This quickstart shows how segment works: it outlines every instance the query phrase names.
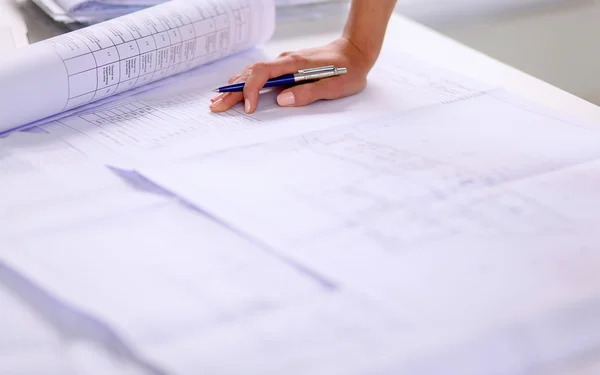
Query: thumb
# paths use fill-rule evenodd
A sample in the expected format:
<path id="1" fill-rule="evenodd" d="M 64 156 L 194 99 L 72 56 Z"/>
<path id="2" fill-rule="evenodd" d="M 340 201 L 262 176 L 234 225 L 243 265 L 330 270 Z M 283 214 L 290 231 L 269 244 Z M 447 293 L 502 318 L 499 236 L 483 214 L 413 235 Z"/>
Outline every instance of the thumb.
<path id="1" fill-rule="evenodd" d="M 344 94 L 344 80 L 334 78 L 326 79 L 311 83 L 303 84 L 282 91 L 277 97 L 277 101 L 280 106 L 289 107 L 295 107 L 308 105 L 316 101 L 324 99 L 328 100 L 341 98 Z"/>

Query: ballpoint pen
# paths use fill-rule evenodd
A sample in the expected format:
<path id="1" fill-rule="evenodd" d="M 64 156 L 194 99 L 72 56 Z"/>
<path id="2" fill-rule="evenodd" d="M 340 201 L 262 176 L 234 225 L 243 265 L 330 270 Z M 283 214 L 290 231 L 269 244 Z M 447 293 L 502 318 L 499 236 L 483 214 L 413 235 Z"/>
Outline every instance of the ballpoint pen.
<path id="1" fill-rule="evenodd" d="M 347 73 L 347 68 L 337 68 L 332 65 L 327 66 L 299 70 L 298 73 L 292 74 L 288 74 L 275 78 L 269 79 L 263 88 L 288 85 L 304 82 L 311 81 L 342 75 Z M 243 91 L 245 84 L 244 82 L 240 82 L 218 88 L 212 91 L 221 93 L 228 92 L 238 92 Z"/>

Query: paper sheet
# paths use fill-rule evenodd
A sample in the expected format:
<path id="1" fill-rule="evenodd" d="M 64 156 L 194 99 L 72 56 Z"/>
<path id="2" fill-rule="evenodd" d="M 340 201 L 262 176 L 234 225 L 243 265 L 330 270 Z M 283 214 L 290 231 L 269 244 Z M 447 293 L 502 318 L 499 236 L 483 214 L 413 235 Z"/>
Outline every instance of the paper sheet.
<path id="1" fill-rule="evenodd" d="M 136 363 L 132 364 L 104 350 L 103 346 L 109 343 L 102 340 L 110 335 L 110 329 L 102 329 L 102 324 L 87 315 L 82 311 L 77 310 L 47 292 L 44 287 L 34 283 L 23 274 L 0 259 L 0 301 L 2 308 L 2 318 L 0 322 L 0 371 L 4 374 L 90 375 L 112 374 L 119 375 L 148 375 L 152 374 Z"/>
<path id="2" fill-rule="evenodd" d="M 0 111 L 3 115 L 0 131 L 5 131 L 17 127 L 165 78 L 223 58 L 261 43 L 270 38 L 274 28 L 274 8 L 272 0 L 230 0 L 215 2 L 211 0 L 194 0 L 193 2 L 174 1 L 50 39 L 16 51 L 3 58 L 0 67 Z"/>
<path id="3" fill-rule="evenodd" d="M 45 373 L 53 375 L 63 374 L 68 375 L 74 374 L 69 367 L 65 355 L 61 353 L 65 348 L 61 343 L 58 335 L 46 326 L 40 318 L 24 306 L 7 291 L 2 283 L 0 283 L 0 304 L 2 308 L 2 319 L 0 319 L 0 346 L 2 350 L 0 354 L 0 372 L 5 374 L 24 373 Z M 0 280 L 4 280 L 4 267 L 0 264 Z"/>
<path id="4" fill-rule="evenodd" d="M 116 174 L 92 161 L 78 149 L 43 132 L 29 131 L 0 139 L 0 173 L 6 177 L 2 187 L 3 200 L 0 209 L 0 285 L 25 304 L 61 335 L 66 336 L 67 343 L 55 350 L 59 353 L 74 351 L 67 363 L 96 370 L 79 374 L 119 373 L 109 367 L 152 375 L 197 373 L 199 367 L 220 366 L 223 373 L 252 369 L 255 373 L 268 366 L 274 371 L 290 361 L 310 357 L 316 360 L 311 366 L 339 366 L 340 350 L 355 357 L 368 348 L 364 338 L 386 335 L 390 326 L 379 318 L 373 326 L 376 331 L 351 328 L 359 317 L 375 313 L 356 296 L 338 293 L 338 286 L 322 275 L 251 238 L 247 238 L 210 217 L 188 207 L 176 197 L 156 187 L 157 193 L 148 193 L 153 187 L 141 186 L 142 192 L 121 181 L 135 182 L 126 172 Z M 317 359 L 314 355 L 324 355 L 323 347 L 316 353 L 307 349 L 323 343 L 324 335 L 307 337 L 308 331 L 328 329 L 328 359 Z M 271 362 L 272 354 L 268 344 L 256 344 L 262 340 L 279 340 L 282 356 L 278 362 Z M 331 318 L 346 308 L 355 312 L 338 322 L 335 329 L 327 326 Z M 182 359 L 181 354 L 191 351 L 190 342 L 207 347 L 202 353 Z M 26 369 L 14 355 L 8 356 L 5 368 Z M 232 351 L 252 362 L 223 361 Z M 347 329 L 352 341 L 337 339 L 336 329 Z M 225 336 L 238 339 L 232 343 L 223 346 Z M 82 343 L 83 347 L 71 348 L 71 339 Z M 303 323 L 302 329 L 296 325 L 285 328 L 288 322 Z M 278 332 L 268 331 L 276 325 L 282 329 Z"/>
<path id="5" fill-rule="evenodd" d="M 162 168 L 142 170 L 144 175 L 242 231 L 260 239 L 319 272 L 326 272 L 338 283 L 360 291 L 394 311 L 394 316 L 420 334 L 413 337 L 415 345 L 434 345 L 426 339 L 435 337 L 437 343 L 459 341 L 498 327 L 535 320 L 569 306 L 575 306 L 600 296 L 598 269 L 600 257 L 595 250 L 600 244 L 594 228 L 600 220 L 597 194 L 600 178 L 600 129 L 597 124 L 585 124 L 554 114 L 498 90 L 480 96 L 399 114 L 388 113 L 375 120 L 359 122 L 333 129 L 193 158 Z M 558 335 L 551 342 L 561 341 L 560 334 L 549 329 L 538 334 Z M 564 352 L 582 348 L 565 344 Z M 515 352 L 509 352 L 506 360 L 515 360 Z M 518 362 L 518 366 L 540 365 L 535 363 Z"/>
<path id="6" fill-rule="evenodd" d="M 352 361 L 345 362 L 340 352 L 358 358 L 371 348 L 366 339 L 379 341 L 386 337 L 390 340 L 393 319 L 377 312 L 376 305 L 370 305 L 311 276 L 283 258 L 252 245 L 205 218 L 175 205 L 164 205 L 137 212 L 115 216 L 106 221 L 16 242 L 12 246 L 13 251 L 0 255 L 20 269 L 26 270 L 28 277 L 112 327 L 120 337 L 166 373 L 195 374 L 201 369 L 213 368 L 213 373 L 223 374 L 244 371 L 267 374 L 288 368 L 290 361 L 311 359 L 310 367 L 331 366 L 336 369 L 351 368 Z M 380 315 L 379 319 L 371 321 L 367 318 Z M 336 334 L 345 331 L 343 340 Z M 226 361 L 233 355 L 237 361 Z M 279 354 L 273 359 L 275 347 Z"/>
<path id="7" fill-rule="evenodd" d="M 0 140 L 0 174 L 2 178 L 0 210 L 0 295 L 3 316 L 0 323 L 0 369 L 4 373 L 79 375 L 97 375 L 109 373 L 120 375 L 139 375 L 160 374 L 153 370 L 153 364 L 140 356 L 104 322 L 60 297 L 50 284 L 46 285 L 28 277 L 27 273 L 38 268 L 36 261 L 26 264 L 12 263 L 11 259 L 19 260 L 24 254 L 19 254 L 23 241 L 37 241 L 36 249 L 52 257 L 58 256 L 57 247 L 68 246 L 69 238 L 61 244 L 44 243 L 44 238 L 71 231 L 76 231 L 82 226 L 97 227 L 113 217 L 162 204 L 166 201 L 165 197 L 136 189 L 104 166 L 92 161 L 84 154 L 62 141 L 41 133 L 14 133 Z M 71 259 L 59 257 L 54 260 L 64 263 L 64 273 L 78 275 Z M 42 266 L 43 272 L 53 272 L 49 263 Z M 78 250 L 87 249 L 88 244 L 82 244 Z M 88 260 L 96 255 L 87 253 Z"/>
<path id="8" fill-rule="evenodd" d="M 17 134 L 0 140 L 0 172 L 3 182 L 0 186 L 0 193 L 3 198 L 0 203 L 0 247 L 11 249 L 11 241 L 34 234 L 40 235 L 67 227 L 75 226 L 81 222 L 93 222 L 116 212 L 126 212 L 140 206 L 159 202 L 161 199 L 151 194 L 137 194 L 118 177 L 101 164 L 89 159 L 85 154 L 58 139 L 54 139 L 43 134 Z"/>
<path id="9" fill-rule="evenodd" d="M 352 369 L 356 361 L 340 361 L 348 356 L 359 360 L 366 350 L 375 351 L 377 347 L 365 340 L 390 339 L 393 319 L 351 292 L 343 292 L 328 277 L 290 259 L 284 254 L 238 233 L 210 217 L 188 207 L 172 195 L 139 192 L 124 184 L 113 184 L 118 177 L 98 171 L 83 160 L 68 157 L 68 146 L 49 143 L 42 133 L 8 137 L 0 142 L 7 153 L 31 143 L 27 150 L 44 149 L 46 167 L 34 163 L 36 152 L 20 157 L 33 165 L 28 169 L 20 168 L 11 175 L 3 192 L 5 200 L 0 211 L 2 231 L 0 237 L 0 283 L 62 333 L 95 348 L 92 352 L 124 367 L 146 371 L 149 375 L 176 374 L 196 374 L 200 368 L 219 369 L 215 373 L 238 373 L 242 371 L 277 373 L 288 367 L 290 361 L 311 360 L 310 368 Z M 272 344 L 278 347 L 279 359 L 274 362 Z M 68 164 L 69 177 L 60 173 L 60 167 Z M 82 356 L 81 365 L 95 363 Z M 381 317 L 371 322 L 362 320 L 374 316 Z M 226 361 L 234 353 L 238 361 Z M 56 214 L 51 220 L 45 220 L 49 213 Z M 344 340 L 338 337 L 340 330 L 344 330 Z M 70 186 L 59 185 L 70 181 Z"/>

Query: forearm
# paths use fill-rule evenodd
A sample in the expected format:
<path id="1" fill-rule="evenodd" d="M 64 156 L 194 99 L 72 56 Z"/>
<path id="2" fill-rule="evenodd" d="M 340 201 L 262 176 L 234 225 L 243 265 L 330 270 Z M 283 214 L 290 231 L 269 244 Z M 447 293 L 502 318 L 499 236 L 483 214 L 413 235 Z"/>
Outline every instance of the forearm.
<path id="1" fill-rule="evenodd" d="M 390 17 L 398 0 L 352 0 L 349 16 L 343 34 L 365 57 L 370 65 L 374 64 L 380 53 Z"/>

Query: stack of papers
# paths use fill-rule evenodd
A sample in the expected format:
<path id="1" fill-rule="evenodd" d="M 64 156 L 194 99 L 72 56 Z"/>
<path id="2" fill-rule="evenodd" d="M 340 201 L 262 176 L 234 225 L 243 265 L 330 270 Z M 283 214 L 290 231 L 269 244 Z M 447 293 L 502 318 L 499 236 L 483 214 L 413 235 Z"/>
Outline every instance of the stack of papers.
<path id="1" fill-rule="evenodd" d="M 138 11 L 170 0 L 33 0 L 38 6 L 57 22 L 66 23 L 72 23 L 91 24 L 101 22 Z M 275 0 L 275 4 L 286 12 L 290 12 L 290 7 L 325 5 L 328 3 L 348 3 L 350 0 Z M 301 14 L 295 13 L 296 17 L 301 16 L 306 18 L 306 7 Z M 309 9 L 310 12 L 314 12 L 314 9 Z"/>
<path id="2" fill-rule="evenodd" d="M 87 24 L 96 23 L 134 12 L 166 1 L 168 0 L 65 0 L 33 0 L 38 6 L 57 22 L 66 23 L 78 23 Z"/>

